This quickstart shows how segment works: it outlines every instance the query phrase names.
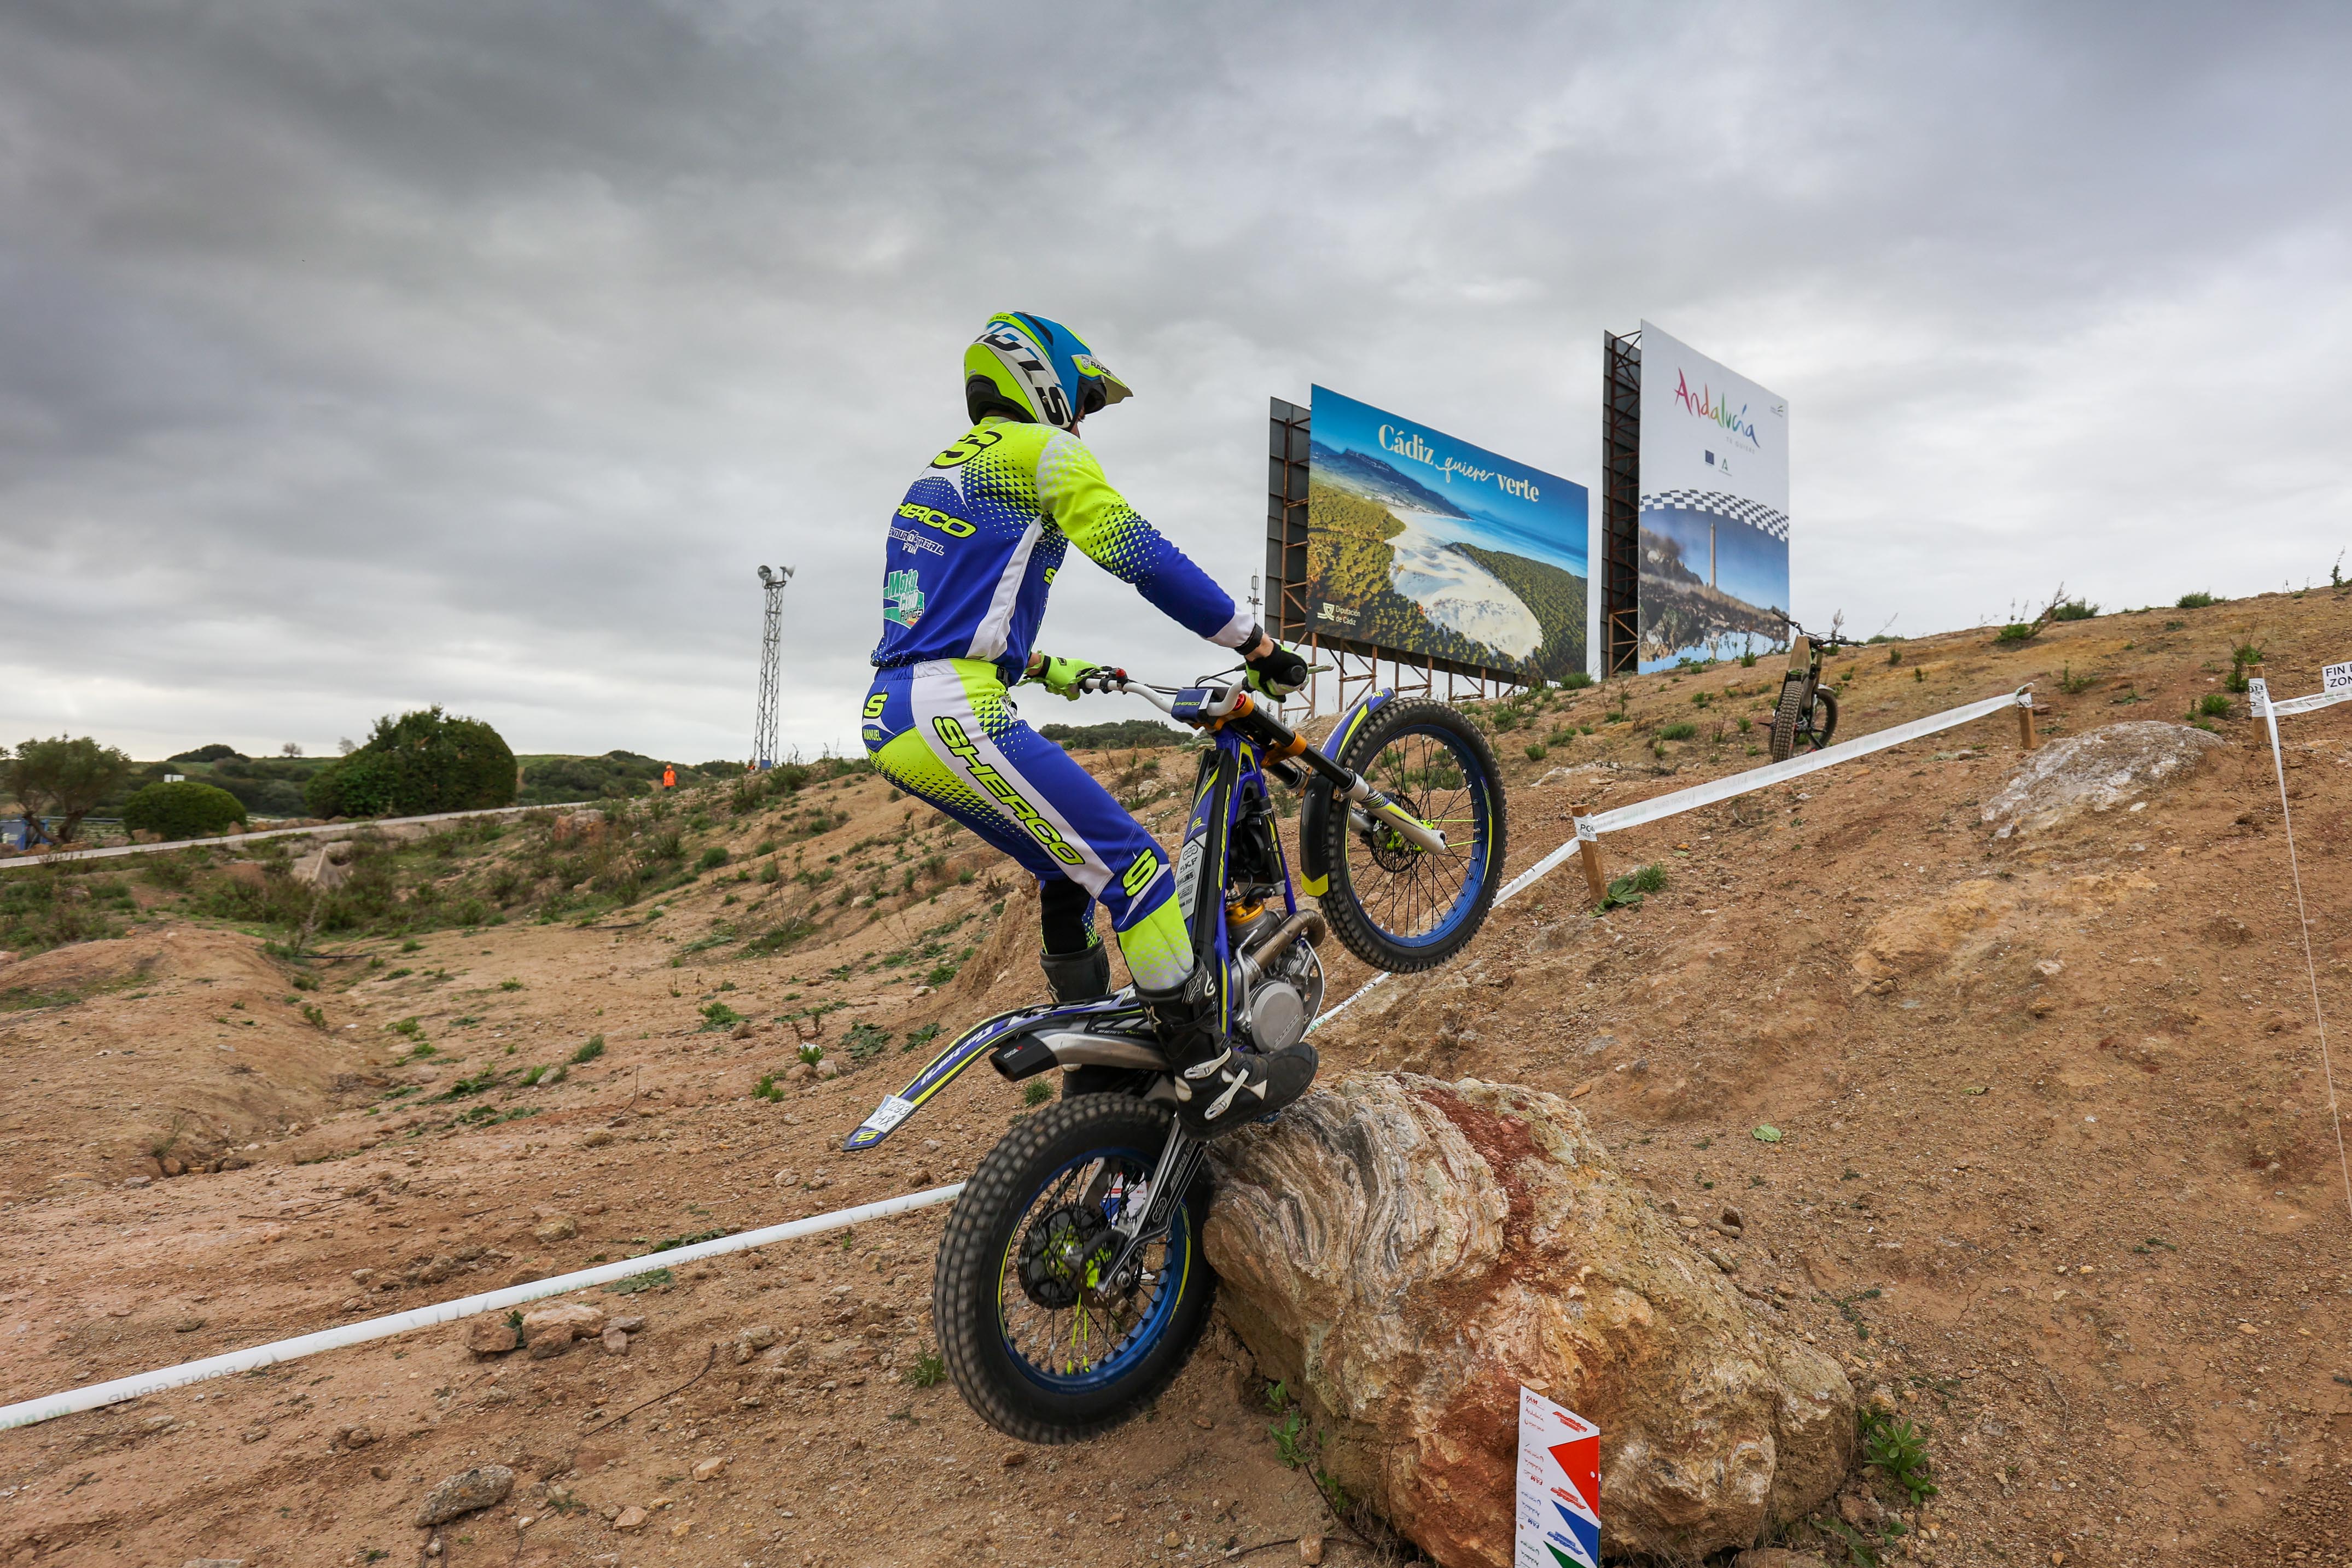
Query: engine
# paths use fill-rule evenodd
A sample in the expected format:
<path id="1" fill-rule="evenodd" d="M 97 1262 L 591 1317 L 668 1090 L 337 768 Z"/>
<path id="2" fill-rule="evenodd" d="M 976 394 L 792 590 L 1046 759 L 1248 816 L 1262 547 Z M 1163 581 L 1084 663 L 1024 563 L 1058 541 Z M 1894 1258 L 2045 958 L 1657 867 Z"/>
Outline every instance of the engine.
<path id="1" fill-rule="evenodd" d="M 1238 1009 L 1242 1028 L 1260 1051 L 1276 1051 L 1301 1040 L 1322 1005 L 1325 982 L 1319 958 L 1311 941 L 1301 937 L 1268 961 L 1255 983 L 1249 986 Z M 1248 971 L 1236 964 L 1237 981 Z"/>

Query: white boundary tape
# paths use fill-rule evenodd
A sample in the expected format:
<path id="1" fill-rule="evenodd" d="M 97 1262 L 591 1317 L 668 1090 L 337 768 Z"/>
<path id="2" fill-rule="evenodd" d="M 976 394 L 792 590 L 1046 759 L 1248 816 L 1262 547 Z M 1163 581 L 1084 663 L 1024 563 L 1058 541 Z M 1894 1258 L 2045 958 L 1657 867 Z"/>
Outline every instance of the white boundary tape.
<path id="1" fill-rule="evenodd" d="M 1575 854 L 1581 841 L 1711 804 L 1948 729 L 2010 708 L 2031 706 L 2030 686 L 1866 735 L 1801 757 L 1753 768 L 1693 787 L 1576 821 L 1576 834 L 1505 885 L 1495 900 L 1496 907 L 1511 900 Z M 1391 977 L 1378 972 L 1353 994 L 1317 1017 L 1310 1034 Z"/>
<path id="2" fill-rule="evenodd" d="M 2291 874 L 2315 1014 L 2331 1120 L 2336 1134 L 2348 1213 L 2352 1213 L 2352 1157 L 2347 1157 L 2325 1023 L 2324 1009 L 2317 986 L 2308 915 L 2305 905 L 2277 720 L 2279 716 L 2308 712 L 2352 698 L 2352 690 L 2328 691 L 2274 704 L 2270 698 L 2266 680 L 2258 676 L 2249 682 L 2250 708 L 2265 721 L 2280 793 L 2283 824 L 2289 852 Z"/>
<path id="3" fill-rule="evenodd" d="M 964 1188 L 957 1184 L 603 1265 L 568 1274 L 372 1319 L 0 1407 L 0 1429 L 23 1427 L 185 1385 L 490 1312 L 663 1268 L 840 1228 L 950 1202 Z"/>
<path id="4" fill-rule="evenodd" d="M 158 852 L 196 847 L 227 848 L 279 838 L 331 834 L 349 837 L 368 829 L 436 822 L 536 810 L 573 810 L 595 803 L 567 802 L 547 805 L 514 806 L 446 812 L 391 819 L 362 819 L 310 827 L 288 828 L 194 840 L 111 846 L 0 858 L 0 872 L 49 864 Z"/>
<path id="5" fill-rule="evenodd" d="M 920 1192 L 393 1314 L 0 1407 L 0 1429 L 23 1427 L 167 1390 L 557 1295 L 666 1267 L 828 1231 L 950 1202 L 964 1189 L 959 1183 Z M 1578 834 L 1506 885 L 1495 901 L 1499 906 L 1563 862 L 1582 838 L 1643 823 L 1760 789 L 2032 702 L 2030 690 L 2022 688 L 1823 749 L 1578 821 Z M 1318 1029 L 1391 977 L 1381 972 L 1315 1021 Z M 467 812 L 398 821 L 423 822 L 491 812 Z M 85 857 L 131 852 L 116 849 L 78 852 Z M 134 846 L 142 851 L 181 846 Z M 2279 712 L 2305 711 L 2280 704 Z"/>

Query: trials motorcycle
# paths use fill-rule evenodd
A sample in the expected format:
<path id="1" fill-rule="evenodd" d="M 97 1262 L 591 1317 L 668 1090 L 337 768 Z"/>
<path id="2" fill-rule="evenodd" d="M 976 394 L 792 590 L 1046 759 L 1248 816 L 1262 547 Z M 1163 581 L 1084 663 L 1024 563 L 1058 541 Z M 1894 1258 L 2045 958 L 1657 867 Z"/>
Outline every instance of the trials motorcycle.
<path id="1" fill-rule="evenodd" d="M 932 1307 L 942 1358 L 961 1396 L 990 1426 L 1024 1442 L 1074 1443 L 1118 1425 L 1163 1389 L 1188 1359 L 1204 1328 L 1215 1282 L 1200 1248 L 1211 1190 L 1204 1147 L 1175 1117 L 1170 1067 L 1132 988 L 1096 1000 L 1024 1007 L 985 1020 L 957 1038 L 842 1143 L 845 1153 L 873 1150 L 980 1059 L 1013 1082 L 1060 1069 L 1062 1098 L 1017 1122 L 981 1163 L 952 1207 L 936 1264 Z M 1451 706 L 1381 691 L 1351 706 L 1319 748 L 1312 747 L 1237 680 L 1218 677 L 1182 688 L 1150 686 L 1112 668 L 1084 675 L 1081 691 L 1138 695 L 1206 736 L 1173 874 L 1197 957 L 1215 981 L 1234 1044 L 1271 1053 L 1304 1040 L 1325 1004 L 1325 973 L 1317 945 L 1330 934 L 1364 962 L 1392 974 L 1423 971 L 1446 961 L 1481 928 L 1498 887 L 1507 826 L 1500 771 L 1484 735 Z M 1276 785 L 1298 796 L 1297 878 L 1280 832 Z"/>

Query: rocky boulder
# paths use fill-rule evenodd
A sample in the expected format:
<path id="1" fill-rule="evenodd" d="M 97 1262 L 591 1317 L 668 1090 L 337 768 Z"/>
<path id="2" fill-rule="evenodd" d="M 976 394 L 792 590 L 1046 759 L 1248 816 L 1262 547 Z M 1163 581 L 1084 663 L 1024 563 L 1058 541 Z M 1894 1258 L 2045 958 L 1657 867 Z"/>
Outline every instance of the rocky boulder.
<path id="1" fill-rule="evenodd" d="M 551 824 L 551 840 L 556 847 L 591 846 L 604 842 L 607 832 L 607 816 L 602 810 L 585 809 L 555 816 Z"/>
<path id="2" fill-rule="evenodd" d="M 1269 1376 L 1286 1379 L 1320 1417 L 1328 1471 L 1448 1568 L 1511 1563 L 1518 1391 L 1522 1384 L 1575 1410 L 1601 1427 L 1601 1488 L 1608 1551 L 1698 1556 L 1753 1543 L 1771 1521 L 1801 1516 L 1832 1498 L 1850 1467 L 1855 1431 L 1854 1392 L 1835 1361 L 1779 1332 L 1641 1190 L 1624 1182 L 1578 1113 L 1558 1097 L 1506 1085 L 1398 1074 L 1357 1074 L 1307 1097 L 1271 1126 L 1248 1129 L 1216 1145 L 1220 1188 L 1203 1239 L 1227 1317 Z"/>
<path id="3" fill-rule="evenodd" d="M 331 892 L 341 887 L 351 876 L 350 862 L 354 848 L 347 841 L 339 841 L 320 845 L 294 861 L 290 873 L 295 881 L 322 892 Z"/>
<path id="4" fill-rule="evenodd" d="M 2000 838 L 2043 831 L 2085 812 L 2103 812 L 2143 796 L 2157 786 L 2194 768 L 2206 753 L 2223 743 L 2217 735 L 2188 726 L 2161 721 L 2145 720 L 2118 723 L 2048 744 L 2032 752 L 2009 783 L 1984 804 L 1980 819 Z"/>

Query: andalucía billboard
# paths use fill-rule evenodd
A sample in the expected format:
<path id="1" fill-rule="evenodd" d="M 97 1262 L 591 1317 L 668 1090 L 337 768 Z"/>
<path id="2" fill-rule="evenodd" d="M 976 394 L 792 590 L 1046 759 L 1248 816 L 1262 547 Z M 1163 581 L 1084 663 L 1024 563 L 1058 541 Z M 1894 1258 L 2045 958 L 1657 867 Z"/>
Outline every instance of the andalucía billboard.
<path id="1" fill-rule="evenodd" d="M 1517 680 L 1561 678 L 1585 667 L 1588 497 L 1584 487 L 1318 386 L 1313 389 L 1307 500 L 1309 625 L 1321 638 L 1416 662 L 1494 673 Z"/>
<path id="2" fill-rule="evenodd" d="M 1790 606 L 1788 409 L 1783 399 L 1643 321 L 1641 335 L 1638 668 L 1644 673 L 1674 667 L 1682 661 L 1720 659 L 1786 644 L 1785 613 Z"/>

